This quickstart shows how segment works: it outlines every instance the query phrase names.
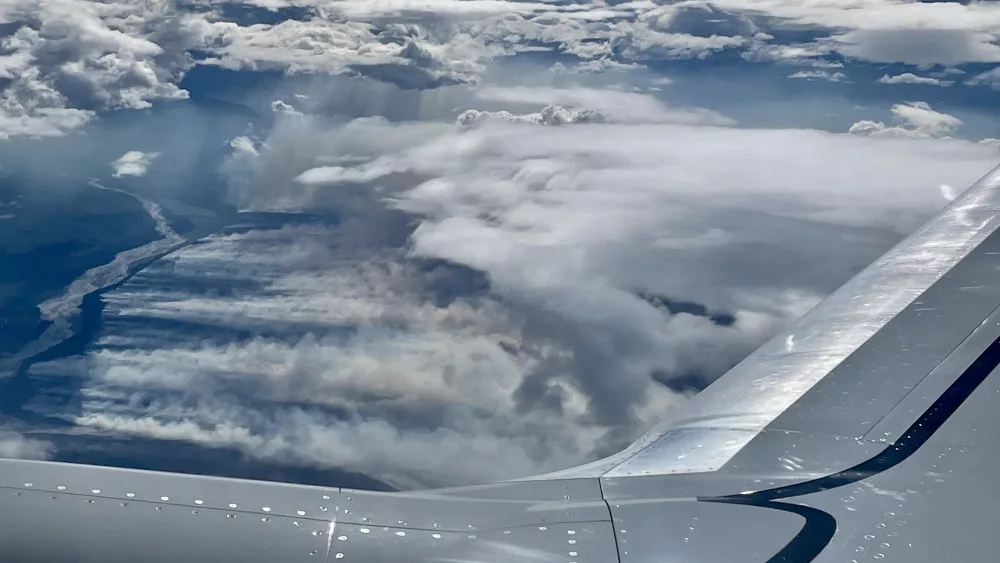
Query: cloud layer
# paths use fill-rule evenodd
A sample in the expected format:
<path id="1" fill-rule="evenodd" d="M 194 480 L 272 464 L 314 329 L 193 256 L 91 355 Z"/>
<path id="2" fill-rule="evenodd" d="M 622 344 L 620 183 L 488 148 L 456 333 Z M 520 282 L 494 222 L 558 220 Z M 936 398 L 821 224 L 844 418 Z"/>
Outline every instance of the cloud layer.
<path id="1" fill-rule="evenodd" d="M 805 130 L 738 129 L 712 124 L 725 116 L 667 109 L 650 98 L 613 91 L 483 88 L 482 100 L 550 107 L 556 102 L 631 98 L 629 118 L 594 120 L 484 119 L 468 124 L 390 122 L 368 118 L 339 123 L 297 112 L 280 112 L 277 126 L 264 138 L 233 141 L 230 194 L 246 210 L 308 213 L 299 225 L 246 227 L 172 254 L 107 296 L 109 322 L 96 350 L 76 365 L 86 384 L 77 424 L 142 436 L 181 439 L 209 446 L 232 446 L 263 459 L 358 470 L 403 488 L 468 483 L 527 475 L 582 463 L 622 447 L 852 275 L 946 203 L 940 185 L 967 186 L 994 165 L 995 147 L 960 140 L 931 138 L 958 125 L 921 102 L 893 108 L 921 136 L 891 139 Z"/>
<path id="2" fill-rule="evenodd" d="M 273 92 L 257 76 L 231 105 L 267 114 L 224 145 L 225 203 L 243 211 L 242 224 L 173 253 L 108 295 L 101 341 L 79 359 L 33 366 L 34 373 L 78 376 L 84 398 L 80 412 L 52 414 L 98 429 L 233 448 L 269 461 L 355 469 L 404 487 L 476 482 L 533 474 L 581 463 L 622 447 L 922 222 L 995 163 L 997 140 L 960 141 L 966 114 L 901 95 L 885 103 L 894 122 L 837 114 L 836 134 L 802 128 L 735 128 L 763 118 L 665 101 L 686 90 L 696 104 L 721 96 L 737 107 L 750 90 L 729 87 L 729 70 L 756 68 L 781 90 L 869 88 L 880 95 L 916 87 L 946 95 L 960 88 L 998 85 L 1000 5 L 861 0 L 852 2 L 751 0 L 651 2 L 476 0 L 261 0 L 253 2 L 14 0 L 0 4 L 0 138 L 55 137 L 85 130 L 113 112 L 148 112 L 168 104 L 230 103 L 225 94 L 197 97 L 198 80 L 183 82 L 199 64 L 230 78 L 253 72 L 287 76 Z M 84 294 L 108 280 L 122 281 L 134 262 L 184 245 L 153 198 L 143 202 L 164 238 L 84 274 L 41 309 L 65 338 Z M 99 158 L 102 171 L 146 187 L 177 162 L 154 143 L 136 142 Z M 0 455 L 45 456 L 49 449 L 0 435 Z M 711 88 L 701 91 L 680 71 L 693 61 L 713 69 Z M 375 84 L 392 93 L 379 100 L 343 85 Z"/>
<path id="3" fill-rule="evenodd" d="M 197 64 L 235 69 L 360 75 L 418 90 L 479 82 L 498 58 L 543 51 L 568 60 L 558 68 L 600 73 L 681 59 L 704 59 L 728 52 L 740 54 L 746 61 L 777 62 L 809 67 L 840 66 L 846 59 L 927 67 L 1000 62 L 1000 49 L 995 42 L 1000 26 L 1000 7 L 992 3 L 916 3 L 893 0 L 861 0 L 849 9 L 823 1 L 784 3 L 767 0 L 691 0 L 663 5 L 646 2 L 543 2 L 504 0 L 437 0 L 424 2 L 304 0 L 251 4 L 223 2 L 178 4 L 161 0 L 132 3 L 95 3 L 82 0 L 13 0 L 0 7 L 0 136 L 51 136 L 77 129 L 107 110 L 147 108 L 153 103 L 187 98 L 188 93 L 178 85 L 185 72 Z M 846 73 L 806 68 L 789 72 L 791 77 L 843 81 Z M 930 84 L 939 79 L 907 72 L 883 79 L 884 83 Z M 811 40 L 783 41 L 786 31 L 808 29 Z M 990 85 L 988 70 L 967 82 Z"/>

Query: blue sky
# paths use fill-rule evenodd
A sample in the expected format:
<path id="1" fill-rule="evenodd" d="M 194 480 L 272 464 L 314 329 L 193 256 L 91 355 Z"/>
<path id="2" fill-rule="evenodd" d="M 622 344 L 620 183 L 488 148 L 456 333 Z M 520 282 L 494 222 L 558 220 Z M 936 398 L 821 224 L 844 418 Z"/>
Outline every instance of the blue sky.
<path id="1" fill-rule="evenodd" d="M 27 377 L 72 377 L 80 408 L 59 416 L 86 431 L 236 449 L 255 461 L 357 471 L 400 487 L 483 481 L 558 469 L 610 453 L 636 437 L 923 222 L 996 164 L 1000 155 L 996 97 L 1000 88 L 1000 6 L 992 3 L 928 3 L 887 0 L 556 1 L 466 0 L 262 0 L 258 2 L 17 0 L 0 5 L 0 167 L 24 180 L 23 190 L 113 190 L 133 196 L 157 231 L 123 261 L 158 260 L 124 283 L 113 267 L 85 273 L 43 312 L 72 326 L 81 292 L 107 286 L 101 331 L 77 354 L 32 365 Z M 59 455 L 33 442 L 11 437 L 6 455 Z M 21 213 L 22 202 L 0 201 L 0 218 Z"/>

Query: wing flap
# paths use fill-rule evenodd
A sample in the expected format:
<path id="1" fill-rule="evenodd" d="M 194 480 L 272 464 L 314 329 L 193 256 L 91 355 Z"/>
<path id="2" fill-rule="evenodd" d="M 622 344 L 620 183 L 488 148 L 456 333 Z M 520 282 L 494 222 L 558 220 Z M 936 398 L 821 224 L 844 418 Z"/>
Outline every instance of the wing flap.
<path id="1" fill-rule="evenodd" d="M 961 379 L 981 380 L 993 370 L 1000 359 L 995 354 L 1000 333 L 1000 308 L 998 308 L 951 354 L 926 377 L 922 380 L 865 435 L 863 439 L 888 443 L 897 442 L 916 421 L 927 413 L 937 403 L 958 385 L 962 385 Z"/>
<path id="2" fill-rule="evenodd" d="M 1000 259 L 1000 231 L 995 231 L 969 254 L 807 392 L 769 425 L 770 429 L 854 437 L 863 437 L 915 387 L 956 351 L 1000 304 Z M 967 364 L 958 366 L 959 373 Z"/>

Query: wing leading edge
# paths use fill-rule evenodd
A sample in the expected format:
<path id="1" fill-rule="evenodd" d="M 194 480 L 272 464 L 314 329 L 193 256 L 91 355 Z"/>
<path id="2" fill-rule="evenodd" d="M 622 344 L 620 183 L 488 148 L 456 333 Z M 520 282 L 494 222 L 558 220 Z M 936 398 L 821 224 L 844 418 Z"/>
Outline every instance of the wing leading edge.
<path id="1" fill-rule="evenodd" d="M 896 560 L 915 562 L 980 560 L 1000 545 L 992 526 L 994 486 L 990 468 L 1000 465 L 1000 439 L 988 430 L 1000 421 L 993 401 L 1000 397 L 1000 378 L 990 378 L 1000 363 L 1000 171 L 994 170 L 921 228 L 625 451 L 585 466 L 528 479 L 482 486 L 406 493 L 380 493 L 21 460 L 0 460 L 0 555 L 10 562 L 188 562 L 361 561 L 369 563 L 420 562 L 651 562 L 665 559 L 700 563 L 762 561 L 793 563 Z"/>

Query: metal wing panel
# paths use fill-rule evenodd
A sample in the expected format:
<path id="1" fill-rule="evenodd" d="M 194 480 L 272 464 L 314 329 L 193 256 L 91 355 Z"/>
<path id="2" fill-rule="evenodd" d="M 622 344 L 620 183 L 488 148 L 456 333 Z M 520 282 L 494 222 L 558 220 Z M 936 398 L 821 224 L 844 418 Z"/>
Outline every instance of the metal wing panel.
<path id="1" fill-rule="evenodd" d="M 618 553 L 610 521 L 525 526 L 487 531 L 448 532 L 394 527 L 380 527 L 352 524 L 338 525 L 329 561 L 334 562 L 338 560 L 348 563 L 612 563 L 618 562 Z"/>
<path id="2" fill-rule="evenodd" d="M 312 563 L 325 560 L 327 549 L 328 523 L 280 516 L 263 516 L 217 509 L 192 507 L 29 489 L 0 489 L 0 560 L 11 563 L 208 563 L 225 562 L 256 563 Z"/>
<path id="3" fill-rule="evenodd" d="M 885 443 L 898 441 L 916 419 L 924 413 L 962 377 L 965 372 L 978 361 L 983 361 L 984 355 L 996 341 L 1000 333 L 1000 308 L 997 308 L 975 331 L 926 377 L 919 383 L 865 435 L 865 439 Z"/>
<path id="4" fill-rule="evenodd" d="M 340 489 L 255 481 L 63 463 L 26 460 L 0 459 L 0 491 L 7 490 L 27 492 L 36 491 L 61 495 L 74 495 L 94 499 L 103 498 L 135 503 L 152 503 L 162 506 L 176 505 L 192 509 L 214 509 L 265 516 L 286 516 L 298 519 L 329 520 L 336 511 Z"/>
<path id="5" fill-rule="evenodd" d="M 996 532 L 997 499 L 1000 494 L 996 473 L 1000 463 L 1000 435 L 994 430 L 1000 423 L 1000 414 L 996 406 L 1000 398 L 1000 371 L 995 368 L 988 374 L 976 374 L 974 378 L 956 382 L 936 400 L 938 412 L 945 411 L 945 416 L 935 415 L 935 406 L 929 408 L 923 426 L 912 426 L 919 441 L 916 447 L 890 449 L 891 462 L 883 464 L 885 468 L 862 479 L 788 500 L 829 513 L 839 524 L 837 531 L 825 544 L 813 546 L 818 552 L 813 561 L 820 563 L 849 560 L 919 563 L 944 562 L 993 561 L 1000 546 L 1000 536 Z M 995 366 L 1000 359 L 1000 345 L 996 345 L 989 361 Z M 905 445 L 908 437 L 904 436 L 896 443 Z"/>
<path id="6" fill-rule="evenodd" d="M 146 561 L 151 563 L 310 562 L 341 559 L 369 563 L 468 561 L 475 562 L 529 561 L 575 563 L 615 563 L 617 554 L 609 510 L 596 479 L 510 483 L 407 493 L 381 493 L 48 462 L 0 459 L 0 561 L 15 563 L 93 563 Z"/>
<path id="7" fill-rule="evenodd" d="M 862 437 L 920 382 L 930 374 L 964 342 L 1000 304 L 1000 231 L 996 231 L 905 309 L 772 422 L 767 428 L 856 437 Z"/>
<path id="8" fill-rule="evenodd" d="M 693 499 L 683 500 L 660 499 L 651 494 L 649 498 L 623 501 L 613 504 L 619 554 L 621 563 L 649 563 L 672 562 L 697 563 L 732 563 L 766 561 L 769 556 L 778 552 L 796 536 L 803 526 L 804 517 L 793 513 L 763 510 L 754 507 L 717 504 L 697 501 Z"/>
<path id="9" fill-rule="evenodd" d="M 385 526 L 428 530 L 473 533 L 521 526 L 581 522 L 608 521 L 610 516 L 597 479 L 576 479 L 574 480 L 512 482 L 470 487 L 425 491 L 388 493 L 343 489 L 339 507 L 338 522 L 380 527 Z"/>
<path id="10" fill-rule="evenodd" d="M 960 353 L 976 354 L 962 362 L 965 366 L 890 445 L 862 440 L 855 443 L 876 450 L 854 465 L 800 482 L 772 485 L 764 472 L 758 476 L 762 484 L 737 494 L 698 496 L 696 502 L 718 505 L 720 522 L 733 521 L 741 512 L 747 521 L 770 523 L 764 538 L 784 537 L 781 547 L 760 551 L 760 536 L 735 527 L 728 544 L 746 547 L 718 557 L 710 545 L 686 553 L 685 560 L 694 563 L 732 562 L 762 560 L 772 563 L 803 563 L 845 561 L 904 561 L 917 563 L 990 560 L 1000 545 L 1000 537 L 990 531 L 995 523 L 995 499 L 1000 490 L 993 475 L 1000 464 L 1000 435 L 990 430 L 1000 423 L 1000 414 L 994 405 L 1000 397 L 1000 325 L 991 320 L 977 330 L 977 335 L 993 335 L 993 341 L 977 353 L 972 347 Z M 640 494 L 618 499 L 609 494 L 615 525 L 649 528 L 648 521 L 669 517 L 677 511 L 677 499 L 658 498 L 659 486 L 677 477 L 659 476 L 643 479 L 633 477 L 616 480 L 634 487 L 642 483 Z M 657 540 L 664 535 L 648 530 L 643 534 L 641 556 L 629 559 L 622 552 L 622 561 L 660 562 L 662 553 L 675 551 L 674 543 Z M 781 455 L 792 455 L 800 443 L 778 440 L 773 444 L 786 450 Z M 788 515 L 801 517 L 793 531 L 789 532 Z M 786 432 L 766 429 L 761 436 Z M 644 494 L 650 497 L 640 503 L 635 497 Z M 799 433 L 802 438 L 824 438 Z M 619 536 L 620 551 L 625 548 Z"/>
<path id="11" fill-rule="evenodd" d="M 794 513 L 804 517 L 802 528 L 789 542 L 768 558 L 768 562 L 801 563 L 854 560 L 923 562 L 992 560 L 1000 542 L 995 532 L 996 497 L 1000 492 L 994 476 L 1000 461 L 1000 435 L 990 430 L 1000 423 L 1000 414 L 994 406 L 1000 394 L 1000 339 L 995 340 L 912 422 L 899 438 L 875 455 L 837 473 L 799 483 L 720 497 L 700 497 L 699 501 L 760 509 L 762 516 L 776 511 Z M 713 561 L 699 556 L 691 561 Z"/>
<path id="12" fill-rule="evenodd" d="M 702 497 L 719 497 L 789 485 L 827 476 L 864 462 L 885 449 L 886 444 L 835 436 L 810 434 L 784 431 L 764 430 L 755 437 L 751 444 L 741 450 L 717 472 L 634 475 L 624 477 L 606 476 L 600 478 L 605 498 L 613 506 L 620 501 L 649 498 L 681 500 Z"/>

